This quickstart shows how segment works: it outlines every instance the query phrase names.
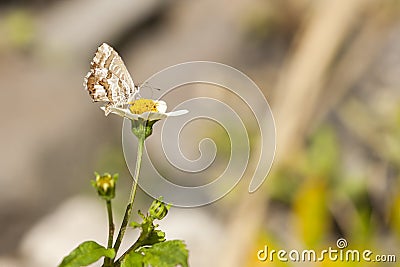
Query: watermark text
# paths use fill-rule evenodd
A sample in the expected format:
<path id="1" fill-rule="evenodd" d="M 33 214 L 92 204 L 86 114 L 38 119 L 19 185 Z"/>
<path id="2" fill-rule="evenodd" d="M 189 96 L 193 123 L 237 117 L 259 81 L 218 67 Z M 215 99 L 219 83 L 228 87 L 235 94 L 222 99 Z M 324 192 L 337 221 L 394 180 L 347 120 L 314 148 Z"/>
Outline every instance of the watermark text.
<path id="1" fill-rule="evenodd" d="M 396 255 L 390 254 L 375 254 L 370 250 L 364 250 L 362 251 L 354 249 L 345 249 L 347 246 L 347 241 L 342 238 L 337 240 L 336 248 L 329 247 L 328 249 L 325 249 L 318 252 L 312 249 L 308 250 L 298 250 L 294 249 L 289 251 L 283 249 L 279 250 L 270 249 L 266 244 L 263 249 L 262 249 L 257 252 L 257 256 L 258 260 L 272 262 L 276 261 L 287 262 L 289 261 L 294 262 L 317 262 L 330 261 L 334 262 L 338 261 L 345 262 L 396 262 Z"/>

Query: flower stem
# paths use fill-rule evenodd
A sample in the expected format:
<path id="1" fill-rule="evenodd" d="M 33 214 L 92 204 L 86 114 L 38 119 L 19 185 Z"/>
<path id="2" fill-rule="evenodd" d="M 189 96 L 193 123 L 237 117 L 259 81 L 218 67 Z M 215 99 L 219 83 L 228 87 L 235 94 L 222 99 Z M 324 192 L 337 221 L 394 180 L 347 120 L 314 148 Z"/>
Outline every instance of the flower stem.
<path id="1" fill-rule="evenodd" d="M 133 178 L 133 182 L 131 190 L 130 197 L 124 216 L 118 235 L 118 236 L 114 245 L 114 249 L 116 254 L 117 254 L 127 227 L 128 223 L 130 219 L 134 201 L 137 189 L 138 181 L 140 170 L 143 152 L 145 137 L 144 133 L 143 135 L 139 136 L 138 139 L 138 147 L 137 158 L 134 177 Z"/>
<path id="2" fill-rule="evenodd" d="M 114 234 L 115 226 L 114 228 L 113 216 L 112 209 L 111 200 L 108 200 L 106 201 L 107 207 L 108 216 L 109 228 L 108 244 L 107 248 L 112 248 Z"/>
<path id="3" fill-rule="evenodd" d="M 108 217 L 109 228 L 108 237 L 108 244 L 107 248 L 109 249 L 112 248 L 114 233 L 115 228 L 114 226 L 112 209 L 111 200 L 106 200 L 106 202 Z M 103 266 L 110 266 L 112 259 L 106 257 L 104 260 L 104 262 Z"/>

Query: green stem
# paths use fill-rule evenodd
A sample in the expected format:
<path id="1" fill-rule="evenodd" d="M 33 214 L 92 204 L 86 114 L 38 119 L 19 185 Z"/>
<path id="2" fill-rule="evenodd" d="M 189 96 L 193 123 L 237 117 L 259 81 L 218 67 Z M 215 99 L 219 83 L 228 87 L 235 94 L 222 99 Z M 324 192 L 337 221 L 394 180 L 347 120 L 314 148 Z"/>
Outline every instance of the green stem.
<path id="1" fill-rule="evenodd" d="M 137 241 L 132 245 L 131 246 L 128 250 L 123 253 L 119 259 L 115 262 L 117 267 L 120 266 L 121 261 L 132 251 L 134 251 L 140 247 L 141 243 L 149 237 L 149 231 L 147 234 L 143 235 L 142 236 L 143 232 L 142 233 L 139 237 Z"/>
<path id="2" fill-rule="evenodd" d="M 143 152 L 145 137 L 144 133 L 143 135 L 139 136 L 138 139 L 138 148 L 136 165 L 135 172 L 133 179 L 134 179 L 131 190 L 130 197 L 121 226 L 114 247 L 115 253 L 117 254 L 127 227 L 131 214 L 135 197 L 137 189 L 138 181 L 140 170 Z"/>
<path id="3" fill-rule="evenodd" d="M 112 248 L 114 233 L 115 228 L 114 226 L 112 209 L 111 200 L 106 200 L 107 211 L 108 215 L 109 231 L 108 240 L 108 244 L 107 248 L 109 249 Z M 110 265 L 112 261 L 111 259 L 106 257 L 104 260 L 104 262 L 103 266 L 110 266 Z"/>
<path id="4" fill-rule="evenodd" d="M 108 200 L 106 201 L 107 207 L 108 216 L 109 228 L 108 244 L 107 249 L 112 248 L 114 234 L 115 226 L 114 228 L 113 216 L 112 209 L 111 200 Z"/>

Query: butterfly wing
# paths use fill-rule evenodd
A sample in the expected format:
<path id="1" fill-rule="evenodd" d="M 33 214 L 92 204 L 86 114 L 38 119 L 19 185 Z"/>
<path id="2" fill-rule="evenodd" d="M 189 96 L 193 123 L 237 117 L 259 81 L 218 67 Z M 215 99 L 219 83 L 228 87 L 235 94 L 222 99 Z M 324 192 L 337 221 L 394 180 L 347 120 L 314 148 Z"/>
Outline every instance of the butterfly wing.
<path id="1" fill-rule="evenodd" d="M 84 84 L 85 88 L 94 102 L 102 101 L 107 102 L 106 109 L 111 106 L 122 106 L 128 103 L 128 101 L 138 92 L 129 73 L 124 63 L 119 55 L 112 47 L 105 43 L 103 43 L 97 50 L 91 64 L 90 70 L 86 76 L 85 75 Z"/>

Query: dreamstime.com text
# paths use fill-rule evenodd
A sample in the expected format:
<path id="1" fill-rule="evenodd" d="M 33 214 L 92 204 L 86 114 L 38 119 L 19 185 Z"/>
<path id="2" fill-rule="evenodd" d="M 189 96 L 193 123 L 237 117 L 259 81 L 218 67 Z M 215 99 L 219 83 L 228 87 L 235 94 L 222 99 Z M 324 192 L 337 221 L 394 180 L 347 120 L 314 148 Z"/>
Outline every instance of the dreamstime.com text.
<path id="1" fill-rule="evenodd" d="M 362 262 L 360 261 L 369 262 L 396 262 L 396 255 L 390 254 L 375 254 L 370 250 L 362 250 L 364 251 L 346 249 L 347 245 L 347 241 L 343 238 L 337 239 L 337 248 L 330 247 L 319 252 L 319 253 L 314 250 L 292 250 L 288 251 L 284 250 L 270 250 L 266 244 L 263 249 L 257 252 L 257 256 L 258 260 L 271 262 L 276 261 L 286 262 L 290 261 L 295 262 L 319 262 L 328 261 L 335 262 L 339 261 L 344 262 Z"/>

